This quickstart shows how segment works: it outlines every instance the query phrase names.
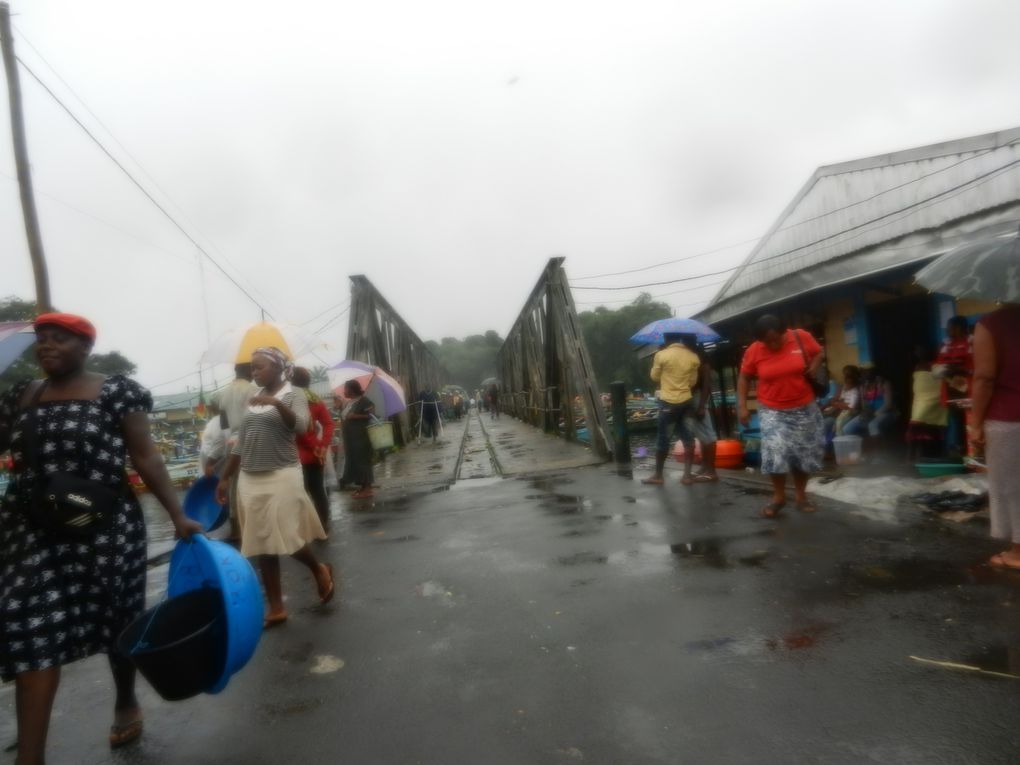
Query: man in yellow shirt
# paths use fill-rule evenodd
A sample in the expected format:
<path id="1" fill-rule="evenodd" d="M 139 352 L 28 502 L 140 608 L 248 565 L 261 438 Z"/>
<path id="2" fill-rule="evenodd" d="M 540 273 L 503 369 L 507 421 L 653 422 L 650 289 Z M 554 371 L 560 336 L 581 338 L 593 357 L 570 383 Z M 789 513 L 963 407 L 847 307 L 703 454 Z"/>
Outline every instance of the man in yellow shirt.
<path id="1" fill-rule="evenodd" d="M 643 482 L 647 484 L 662 485 L 664 465 L 669 452 L 671 439 L 670 428 L 685 442 L 694 441 L 683 420 L 694 405 L 692 390 L 697 383 L 700 364 L 698 356 L 683 344 L 681 335 L 667 333 L 664 337 L 664 347 L 655 355 L 650 377 L 659 387 L 659 408 L 655 474 Z"/>

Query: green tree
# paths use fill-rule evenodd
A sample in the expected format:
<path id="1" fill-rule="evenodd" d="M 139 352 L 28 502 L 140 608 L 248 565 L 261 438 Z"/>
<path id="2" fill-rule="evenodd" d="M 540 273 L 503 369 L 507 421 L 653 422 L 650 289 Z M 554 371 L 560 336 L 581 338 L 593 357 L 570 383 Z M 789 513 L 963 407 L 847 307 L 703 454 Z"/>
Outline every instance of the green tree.
<path id="1" fill-rule="evenodd" d="M 136 365 L 117 351 L 92 354 L 89 358 L 88 369 L 109 376 L 119 374 L 132 376 L 137 370 Z M 0 376 L 0 392 L 4 391 L 19 380 L 40 377 L 42 373 L 35 361 L 34 351 L 31 346 L 6 370 Z M 31 321 L 37 314 L 35 301 L 27 301 L 14 296 L 0 298 L 0 322 L 17 321 Z"/>
<path id="2" fill-rule="evenodd" d="M 608 390 L 610 383 L 621 379 L 631 391 L 636 388 L 647 390 L 652 387 L 649 375 L 651 359 L 638 359 L 636 352 L 637 348 L 629 341 L 630 337 L 650 322 L 671 317 L 673 312 L 667 304 L 653 301 L 649 294 L 643 293 L 630 304 L 618 309 L 610 309 L 603 306 L 579 314 L 579 321 L 591 356 L 597 383 L 603 391 Z"/>
<path id="3" fill-rule="evenodd" d="M 482 334 L 469 336 L 462 339 L 451 337 L 442 338 L 440 342 L 430 341 L 426 342 L 426 346 L 437 358 L 448 376 L 444 383 L 458 385 L 469 391 L 477 389 L 485 378 L 495 376 L 497 368 L 497 355 L 504 341 L 497 332 L 490 330 Z"/>
<path id="4" fill-rule="evenodd" d="M 310 371 L 311 382 L 314 384 L 316 383 L 329 382 L 328 368 L 324 366 L 315 366 Z"/>

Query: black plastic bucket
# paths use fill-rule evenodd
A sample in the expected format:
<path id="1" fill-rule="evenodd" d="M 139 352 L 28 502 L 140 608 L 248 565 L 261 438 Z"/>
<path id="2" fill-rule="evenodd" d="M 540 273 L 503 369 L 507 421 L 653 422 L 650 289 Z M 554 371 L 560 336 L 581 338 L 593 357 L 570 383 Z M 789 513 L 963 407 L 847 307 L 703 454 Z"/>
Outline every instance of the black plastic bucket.
<path id="1" fill-rule="evenodd" d="M 120 653 L 127 655 L 162 698 L 173 701 L 192 697 L 211 688 L 223 673 L 226 655 L 225 617 L 222 593 L 214 588 L 199 588 L 165 601 L 136 618 L 119 636 L 117 643 Z"/>

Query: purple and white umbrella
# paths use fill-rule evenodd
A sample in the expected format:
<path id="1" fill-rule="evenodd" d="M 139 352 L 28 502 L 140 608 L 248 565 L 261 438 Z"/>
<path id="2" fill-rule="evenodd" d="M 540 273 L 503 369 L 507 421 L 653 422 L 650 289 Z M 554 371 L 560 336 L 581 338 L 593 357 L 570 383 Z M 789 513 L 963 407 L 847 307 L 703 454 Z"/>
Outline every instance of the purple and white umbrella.
<path id="1" fill-rule="evenodd" d="M 0 374 L 15 362 L 36 339 L 32 322 L 0 322 Z"/>
<path id="2" fill-rule="evenodd" d="M 375 416 L 386 419 L 407 409 L 406 397 L 403 387 L 391 376 L 380 368 L 356 361 L 346 359 L 328 370 L 330 385 L 338 395 L 343 395 L 343 384 L 354 379 L 360 384 L 366 396 L 375 405 Z"/>

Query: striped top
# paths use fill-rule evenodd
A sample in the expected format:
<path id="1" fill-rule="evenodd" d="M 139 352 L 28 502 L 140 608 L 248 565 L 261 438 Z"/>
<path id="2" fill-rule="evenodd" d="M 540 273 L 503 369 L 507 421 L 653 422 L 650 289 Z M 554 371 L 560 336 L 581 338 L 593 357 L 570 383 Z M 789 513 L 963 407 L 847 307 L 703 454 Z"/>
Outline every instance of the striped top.
<path id="1" fill-rule="evenodd" d="M 306 432 L 309 422 L 309 411 L 307 399 L 303 392 L 294 390 L 289 383 L 274 395 L 294 411 L 296 418 L 294 429 L 288 428 L 276 408 L 268 406 L 248 407 L 239 429 L 237 442 L 231 453 L 241 457 L 241 469 L 247 472 L 266 472 L 299 464 L 299 457 L 294 434 Z M 266 390 L 260 389 L 255 395 L 264 395 Z"/>

